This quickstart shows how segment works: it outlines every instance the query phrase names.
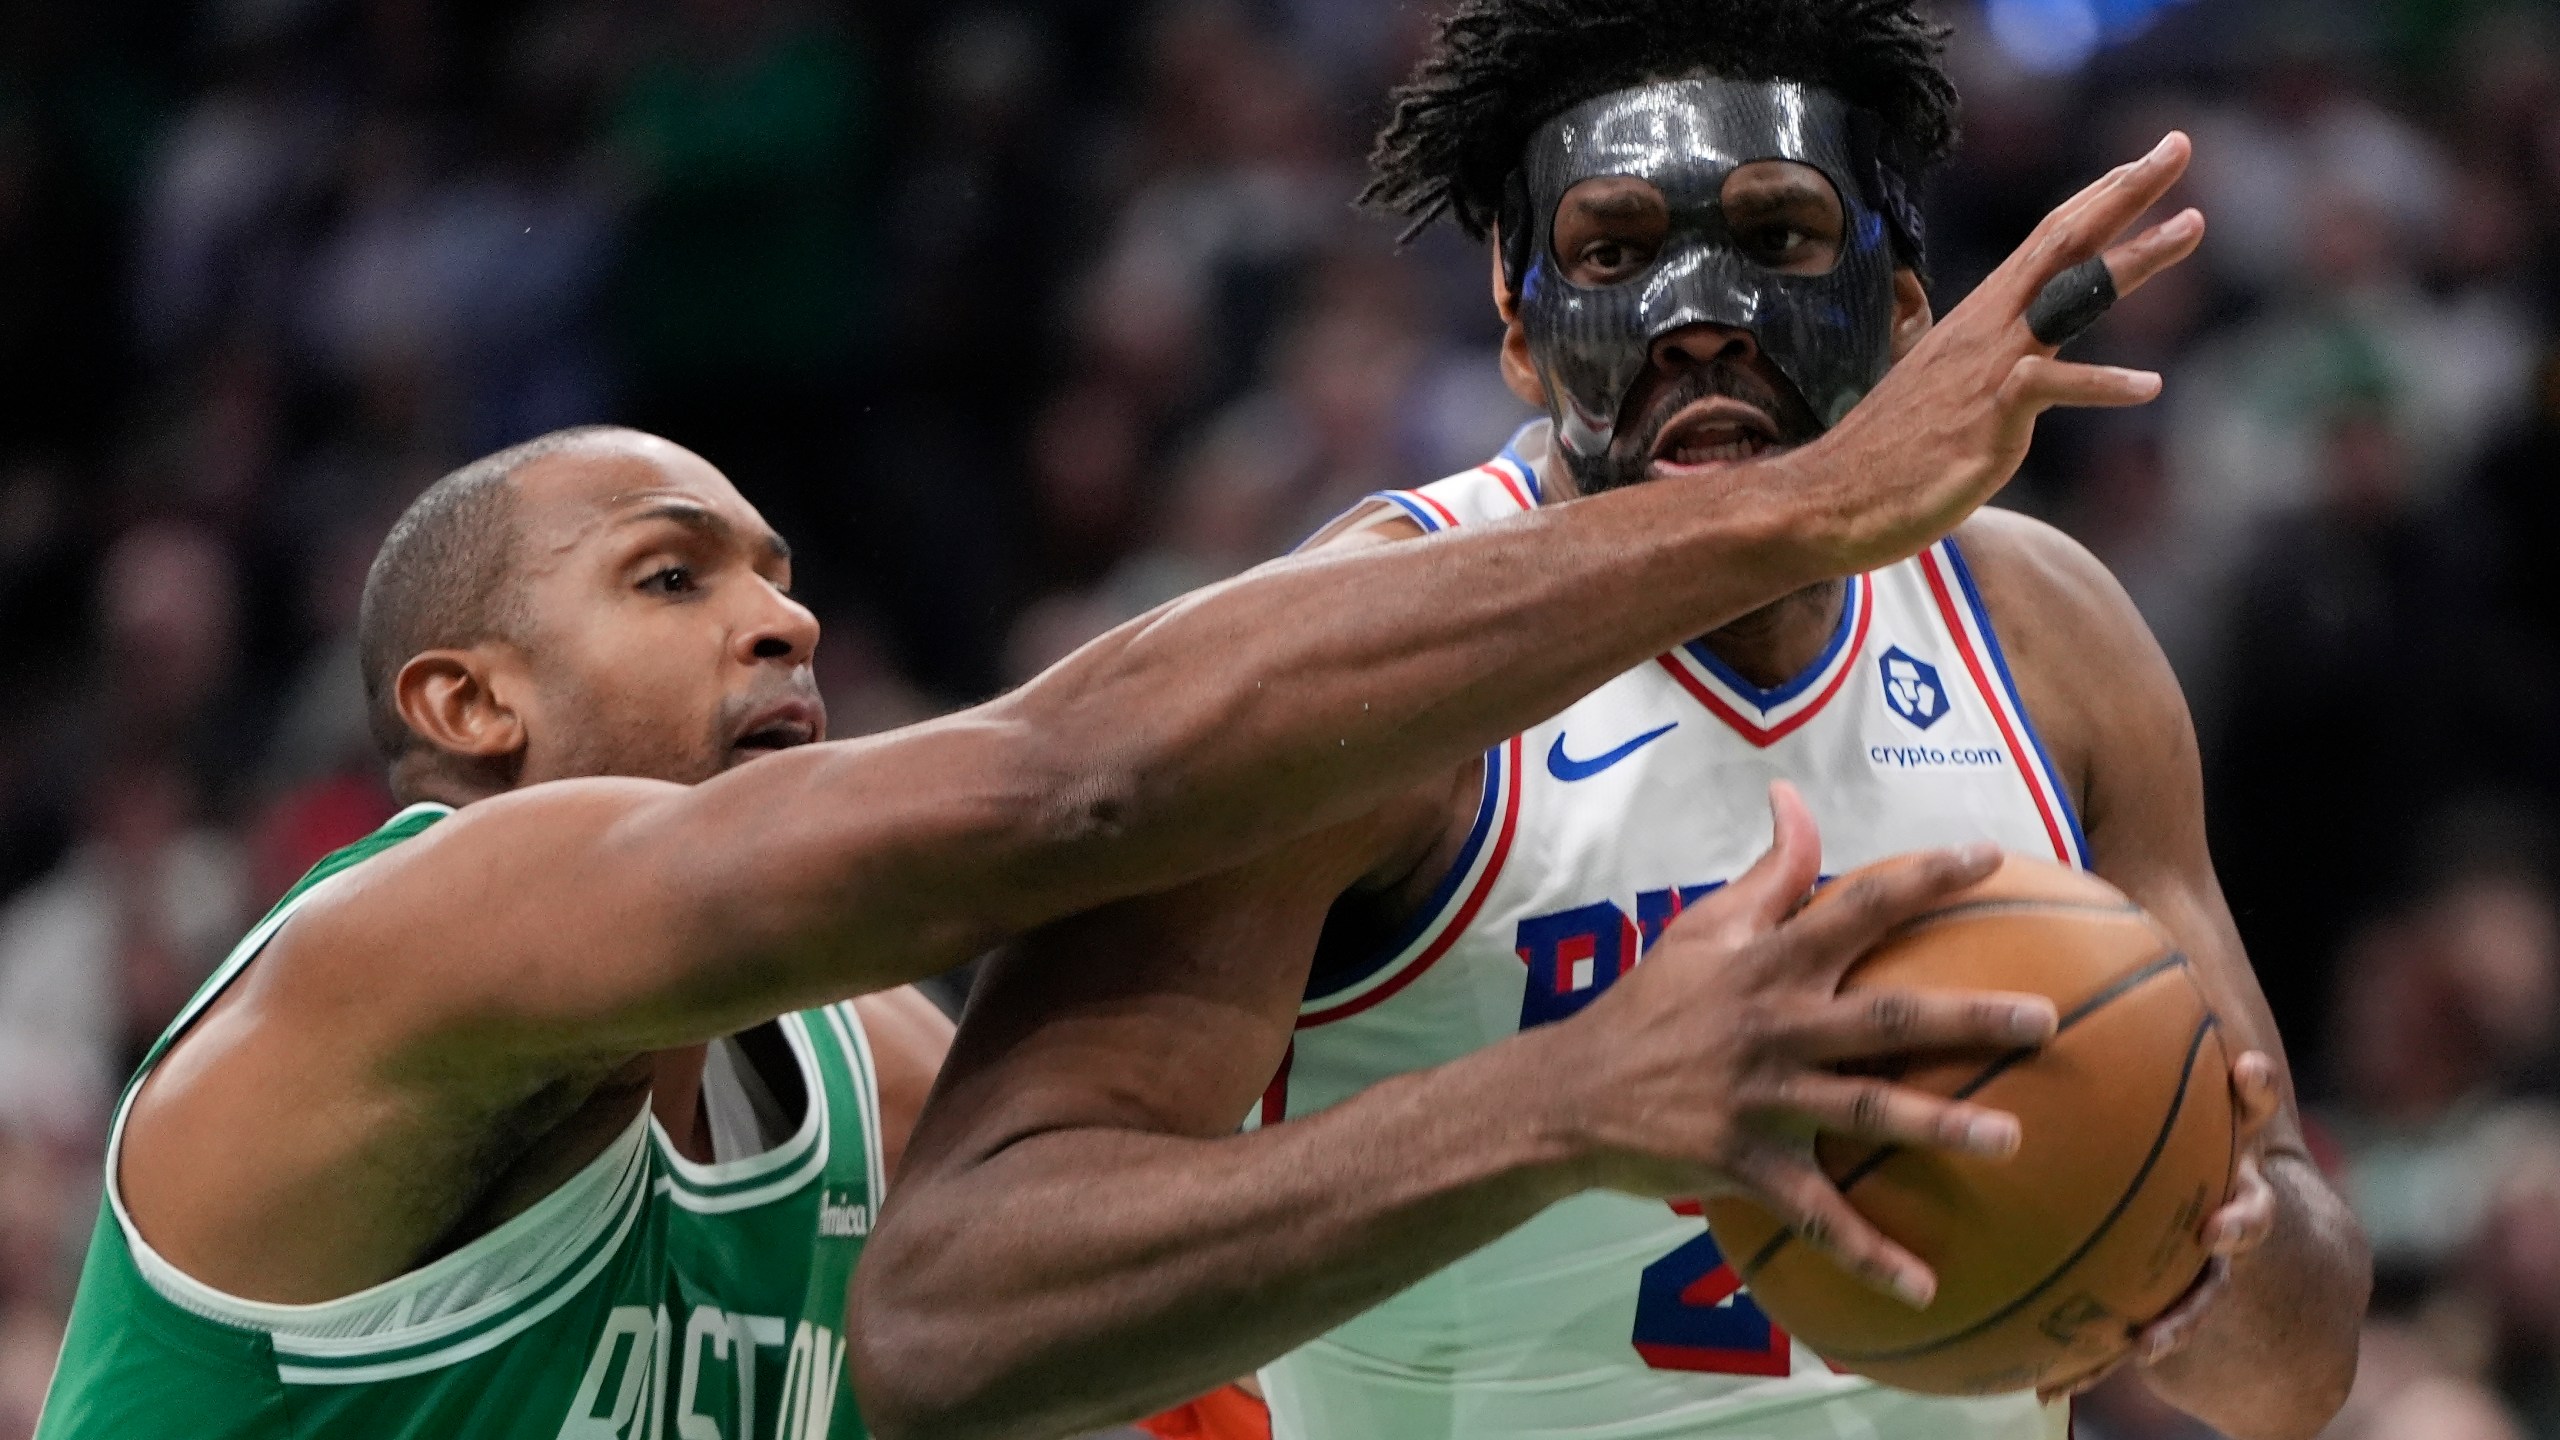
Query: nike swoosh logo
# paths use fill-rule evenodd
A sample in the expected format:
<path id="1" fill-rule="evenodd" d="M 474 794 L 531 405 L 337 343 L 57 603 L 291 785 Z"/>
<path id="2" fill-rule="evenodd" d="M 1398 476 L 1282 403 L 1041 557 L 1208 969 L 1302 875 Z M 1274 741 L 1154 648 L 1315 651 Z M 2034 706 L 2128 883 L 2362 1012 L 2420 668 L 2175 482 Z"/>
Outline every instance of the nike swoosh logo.
<path id="1" fill-rule="evenodd" d="M 1589 759 L 1576 759 L 1566 754 L 1564 734 L 1558 735 L 1546 758 L 1547 770 L 1559 781 L 1570 783 L 1588 779 L 1613 767 L 1647 745 L 1678 728 L 1678 721 L 1636 737 L 1605 753 Z"/>

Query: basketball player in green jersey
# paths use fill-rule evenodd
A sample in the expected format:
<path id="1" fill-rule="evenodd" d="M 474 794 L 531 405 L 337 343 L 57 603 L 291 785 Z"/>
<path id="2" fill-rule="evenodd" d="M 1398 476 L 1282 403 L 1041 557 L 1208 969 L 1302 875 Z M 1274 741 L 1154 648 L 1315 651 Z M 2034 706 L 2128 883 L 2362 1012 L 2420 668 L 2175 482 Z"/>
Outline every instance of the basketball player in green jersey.
<path id="1" fill-rule="evenodd" d="M 406 812 L 315 870 L 239 946 L 151 1052 L 115 1113 L 100 1217 L 40 1435 L 45 1440 L 259 1437 L 533 1440 L 840 1440 L 865 1433 L 844 1367 L 846 1285 L 943 1034 L 910 997 L 851 1007 L 1049 920 L 1217 871 L 1374 805 L 1418 771 L 1452 766 L 1631 664 L 1798 588 L 1907 556 L 1961 520 L 2015 471 L 2042 408 L 2147 400 L 2156 378 L 2062 363 L 1995 327 L 1949 354 L 1876 428 L 1822 449 L 1419 545 L 1275 565 L 1134 621 L 997 703 L 887 736 L 828 745 L 810 666 L 817 626 L 788 595 L 789 551 L 716 469 L 670 442 L 613 428 L 561 432 L 440 480 L 396 526 L 367 581 L 361 645 L 376 727 Z M 2007 1044 L 2051 1029 L 2049 1004 L 1999 996 L 1836 998 L 1829 977 L 1887 926 L 1989 869 L 1987 855 L 1942 853 L 1818 921 L 1699 930 L 1686 942 L 1707 958 L 1747 945 L 1806 1023 L 1807 1052 L 1770 1069 L 1927 1044 Z M 2014 1120 L 1907 1091 L 1847 1114 L 1834 1090 L 1773 1108 L 1910 1144 L 2014 1144 Z M 1789 1216 L 1819 1215 L 1843 1258 L 1909 1291 L 1929 1282 L 1799 1163 L 1739 1180 Z M 1680 1045 L 1726 1046 L 1733 1017 L 1703 1014 Z M 1740 1106 L 1706 1088 L 1688 1113 Z"/>

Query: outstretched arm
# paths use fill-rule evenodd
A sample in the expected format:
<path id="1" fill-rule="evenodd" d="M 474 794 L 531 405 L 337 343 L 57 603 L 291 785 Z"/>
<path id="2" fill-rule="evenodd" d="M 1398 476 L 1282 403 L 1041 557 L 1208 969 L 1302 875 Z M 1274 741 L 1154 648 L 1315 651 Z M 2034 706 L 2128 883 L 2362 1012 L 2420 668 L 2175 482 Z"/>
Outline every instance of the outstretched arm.
<path id="1" fill-rule="evenodd" d="M 1581 1014 L 1436 1069 L 1384 1082 L 1329 1110 L 1243 1135 L 1232 1133 L 1280 1061 L 1325 909 L 1376 847 L 1362 826 L 1321 836 L 1243 872 L 1079 917 L 1038 934 L 987 972 L 889 1211 L 865 1254 L 849 1336 L 867 1420 L 885 1437 L 1061 1436 L 1144 1414 L 1212 1387 L 1353 1316 L 1576 1191 L 1597 1185 L 1657 1196 L 1745 1191 L 1777 1207 L 1861 1273 L 1919 1299 L 1930 1291 L 1927 1270 L 1872 1231 L 1779 1133 L 1790 1123 L 2005 1154 L 2018 1135 L 2012 1119 L 1819 1068 L 1845 1057 L 1960 1043 L 2033 1044 L 2051 1032 L 2051 1005 L 2035 998 L 1961 995 L 1835 996 L 1838 975 L 1892 923 L 1989 867 L 1990 855 L 1931 857 L 1789 921 L 1819 869 L 1819 845 L 1800 799 L 1780 793 L 1773 851 L 1743 879 L 1685 914 L 1637 969 Z"/>
<path id="2" fill-rule="evenodd" d="M 1986 514 L 1963 532 L 1989 604 L 2012 643 L 2024 696 L 2067 766 L 2076 765 L 2089 843 L 2098 871 L 2165 924 L 2193 959 L 2240 1051 L 2232 1081 L 2245 1136 L 2229 1205 L 2206 1225 L 2220 1257 L 2201 1292 L 2144 1336 L 2147 1379 L 2164 1397 L 2238 1440 L 2308 1440 L 2341 1408 L 2354 1375 L 2371 1262 L 2360 1229 L 2305 1149 L 2281 1041 L 2214 873 L 2206 841 L 2201 775 L 2193 727 L 2175 676 L 2128 597 L 2097 560 L 2058 532 L 2020 517 Z"/>
<path id="3" fill-rule="evenodd" d="M 2185 166 L 2185 141 L 2175 136 L 2063 207 L 1830 433 L 1798 451 L 1700 476 L 1651 484 L 1412 544 L 1296 557 L 1182 600 L 1107 635 L 1011 696 L 962 715 L 879 738 L 777 754 L 693 789 L 606 780 L 544 787 L 482 803 L 382 863 L 345 952 L 379 957 L 415 935 L 438 935 L 428 1017 L 384 1023 L 446 1037 L 499 1065 L 520 1056 L 538 1083 L 568 1060 L 696 1041 L 783 1010 L 926 976 L 1044 921 L 1218 871 L 1292 837 L 1366 811 L 1415 774 L 1438 772 L 1558 708 L 1621 669 L 1809 583 L 1893 561 L 1931 542 L 2006 482 L 2046 407 L 2145 402 L 2158 377 L 2057 361 L 2020 318 L 2048 277 L 2098 252 L 2165 192 Z M 2122 291 L 2191 253 L 2202 225 L 2191 211 L 2105 252 Z M 487 897 L 469 917 L 450 914 L 453 893 Z"/>

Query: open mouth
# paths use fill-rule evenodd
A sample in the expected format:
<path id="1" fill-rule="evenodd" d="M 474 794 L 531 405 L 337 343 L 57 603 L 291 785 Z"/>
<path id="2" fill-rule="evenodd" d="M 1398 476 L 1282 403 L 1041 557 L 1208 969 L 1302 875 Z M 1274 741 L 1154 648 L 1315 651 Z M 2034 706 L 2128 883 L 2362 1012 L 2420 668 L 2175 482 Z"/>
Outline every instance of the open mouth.
<path id="1" fill-rule="evenodd" d="M 1779 441 L 1774 423 L 1762 411 L 1741 401 L 1719 396 L 1698 401 L 1680 411 L 1657 435 L 1649 461 L 1657 468 L 1676 470 L 1698 469 L 1748 460 L 1777 448 Z"/>
<path id="2" fill-rule="evenodd" d="M 749 727 L 732 742 L 732 750 L 745 759 L 814 743 L 822 733 L 822 712 L 811 702 L 793 701 L 772 708 L 752 718 Z"/>
<path id="3" fill-rule="evenodd" d="M 809 743 L 815 738 L 809 727 L 795 724 L 778 724 L 761 728 L 741 737 L 732 747 L 741 751 L 766 752 L 792 748 Z"/>

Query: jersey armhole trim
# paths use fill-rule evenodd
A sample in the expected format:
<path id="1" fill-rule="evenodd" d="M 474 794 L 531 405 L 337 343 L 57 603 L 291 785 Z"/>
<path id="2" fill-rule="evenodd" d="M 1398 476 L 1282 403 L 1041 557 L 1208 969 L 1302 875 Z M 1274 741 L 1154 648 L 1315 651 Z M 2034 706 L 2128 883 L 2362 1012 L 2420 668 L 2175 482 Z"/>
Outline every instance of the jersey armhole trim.
<path id="1" fill-rule="evenodd" d="M 753 1207 L 790 1194 L 825 1167 L 830 1151 L 830 1102 L 804 1015 L 780 1016 L 779 1026 L 801 1075 L 807 1099 L 800 1124 L 791 1137 L 763 1153 L 723 1164 L 700 1164 L 682 1155 L 652 1113 L 646 1125 L 664 1171 L 655 1182 L 655 1189 L 680 1207 L 695 1213 L 726 1213 Z"/>
<path id="2" fill-rule="evenodd" d="M 1981 595 L 1956 539 L 1951 535 L 1920 557 L 1922 571 L 1943 619 L 1995 721 L 2013 751 L 2020 751 L 2019 737 L 2024 736 L 2021 771 L 2061 862 L 2086 870 L 2094 868 L 2085 834 L 2068 790 L 2050 756 L 2017 687 L 1988 608 Z M 1939 561 L 1943 554 L 1945 571 L 1963 597 L 1961 608 L 1949 592 Z M 1989 659 L 1996 687 L 1984 673 L 1976 648 Z"/>
<path id="3" fill-rule="evenodd" d="M 110 1126 L 103 1174 L 104 1201 L 133 1270 L 154 1295 L 178 1311 L 233 1330 L 266 1335 L 277 1354 L 279 1378 L 293 1384 L 305 1369 L 284 1357 L 300 1353 L 323 1365 L 334 1356 L 376 1357 L 424 1347 L 422 1358 L 398 1362 L 410 1374 L 452 1363 L 445 1346 L 472 1345 L 491 1327 L 513 1334 L 565 1303 L 585 1282 L 559 1285 L 567 1271 L 599 1269 L 629 1230 L 645 1199 L 645 1111 L 586 1166 L 520 1214 L 449 1255 L 338 1300 L 301 1305 L 260 1302 L 229 1294 L 190 1276 L 151 1246 L 123 1202 L 119 1175 L 123 1132 L 140 1089 L 159 1061 L 299 911 L 340 875 L 453 812 L 447 805 L 424 803 L 404 809 L 367 838 L 325 860 L 242 939 L 173 1024 L 122 1094 Z"/>
<path id="4" fill-rule="evenodd" d="M 115 1214 L 136 1269 L 153 1291 L 173 1307 L 214 1323 L 267 1335 L 277 1355 L 278 1378 L 286 1384 L 363 1383 L 441 1368 L 502 1343 L 573 1299 L 620 1248 L 643 1206 L 647 1170 L 641 1117 L 637 1117 L 589 1166 L 513 1219 L 448 1256 L 339 1300 L 305 1305 L 273 1304 L 232 1296 L 189 1277 L 147 1245 L 118 1202 Z M 529 1253 L 536 1258 L 519 1273 L 488 1285 L 473 1285 L 473 1272 Z M 438 1303 L 437 1291 L 463 1302 L 449 1309 Z"/>
<path id="5" fill-rule="evenodd" d="M 396 1331 L 380 1337 L 311 1338 L 275 1333 L 279 1380 L 288 1384 L 321 1385 L 371 1384 L 442 1369 L 493 1350 L 539 1323 L 587 1291 L 623 1249 L 647 1207 L 647 1147 L 643 1127 L 635 1122 L 590 1171 L 598 1170 L 604 1160 L 619 1158 L 624 1168 L 617 1180 L 620 1204 L 597 1211 L 580 1243 L 559 1247 L 557 1261 L 510 1291 L 431 1325 Z M 548 1202 L 573 1189 L 574 1182 L 544 1199 Z M 467 1247 L 451 1259 L 470 1254 Z"/>
<path id="6" fill-rule="evenodd" d="M 1364 499 L 1371 501 L 1384 501 L 1395 506 L 1429 534 L 1453 528 L 1459 523 L 1455 515 L 1430 497 L 1417 490 L 1376 492 Z"/>
<path id="7" fill-rule="evenodd" d="M 1494 464 L 1511 466 L 1525 486 L 1535 505 L 1544 505 L 1545 497 L 1535 466 L 1530 463 L 1522 448 L 1534 432 L 1551 422 L 1531 421 L 1517 430 L 1496 458 Z"/>
<path id="8" fill-rule="evenodd" d="M 876 1062 L 861 1015 L 854 1002 L 846 1001 L 827 1006 L 824 1012 L 844 1053 L 858 1093 L 870 1204 L 875 1217 L 885 1200 L 887 1181 L 881 1143 L 883 1130 Z"/>
<path id="9" fill-rule="evenodd" d="M 1403 939 L 1372 966 L 1343 978 L 1303 1002 L 1295 1028 L 1303 1030 L 1343 1019 L 1382 1003 L 1428 971 L 1464 933 L 1501 874 L 1516 835 L 1522 787 L 1522 738 L 1515 736 L 1485 757 L 1485 788 L 1474 827 L 1464 847 L 1428 903 L 1407 924 Z"/>

